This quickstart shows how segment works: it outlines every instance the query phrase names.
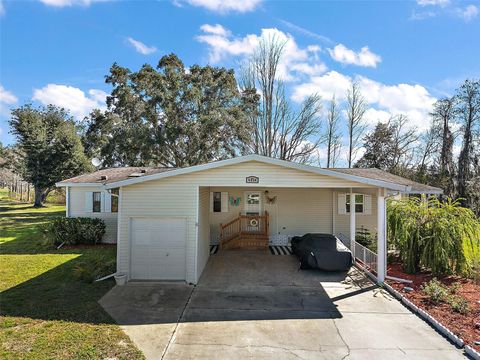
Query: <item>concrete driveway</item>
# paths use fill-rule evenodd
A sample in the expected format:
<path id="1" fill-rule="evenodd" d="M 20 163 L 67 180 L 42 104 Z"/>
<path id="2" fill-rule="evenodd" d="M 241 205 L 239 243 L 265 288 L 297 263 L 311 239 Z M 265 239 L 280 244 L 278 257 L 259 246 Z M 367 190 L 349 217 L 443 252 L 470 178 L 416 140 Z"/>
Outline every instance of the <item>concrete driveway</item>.
<path id="1" fill-rule="evenodd" d="M 130 283 L 126 286 L 114 288 L 99 301 L 149 359 L 242 359 L 246 358 L 311 359 L 464 359 L 463 354 L 424 322 L 404 308 L 400 303 L 374 285 L 355 269 L 347 273 L 327 273 L 316 271 L 298 271 L 298 263 L 293 256 L 274 256 L 263 252 L 225 251 L 211 256 L 197 287 L 175 283 Z"/>

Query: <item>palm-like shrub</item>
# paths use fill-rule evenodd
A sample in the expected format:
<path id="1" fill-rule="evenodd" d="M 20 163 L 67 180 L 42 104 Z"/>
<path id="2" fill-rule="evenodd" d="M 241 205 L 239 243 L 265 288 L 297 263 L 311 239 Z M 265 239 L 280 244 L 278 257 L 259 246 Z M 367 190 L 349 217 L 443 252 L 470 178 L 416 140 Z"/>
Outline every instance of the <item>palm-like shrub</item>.
<path id="1" fill-rule="evenodd" d="M 388 239 L 399 249 L 404 270 L 409 273 L 415 273 L 423 267 L 429 269 L 436 275 L 466 272 L 471 272 L 475 262 L 480 256 L 480 221 L 471 210 L 460 206 L 459 202 L 448 199 L 443 202 L 433 197 L 427 200 L 413 198 L 397 201 L 390 201 L 388 205 Z"/>

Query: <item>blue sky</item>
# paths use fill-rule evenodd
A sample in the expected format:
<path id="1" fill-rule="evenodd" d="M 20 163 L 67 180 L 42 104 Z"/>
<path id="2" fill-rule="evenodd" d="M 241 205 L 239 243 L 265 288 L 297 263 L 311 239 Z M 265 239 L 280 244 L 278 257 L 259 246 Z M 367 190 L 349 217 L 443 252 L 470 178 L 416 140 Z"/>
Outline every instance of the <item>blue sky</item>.
<path id="1" fill-rule="evenodd" d="M 116 1 L 74 0 L 0 1 L 0 140 L 4 145 L 12 142 L 7 123 L 10 108 L 29 102 L 40 104 L 54 103 L 68 108 L 78 120 L 93 107 L 103 107 L 105 94 L 110 90 L 104 83 L 104 78 L 113 62 L 136 70 L 144 63 L 156 64 L 162 55 L 174 52 L 189 66 L 195 63 L 234 67 L 251 54 L 260 36 L 273 34 L 288 41 L 281 71 L 292 101 L 298 103 L 311 93 L 317 93 L 327 100 L 334 94 L 341 100 L 351 80 L 358 80 L 369 104 L 366 119 L 370 124 L 384 120 L 392 114 L 403 113 L 409 116 L 411 124 L 421 130 L 428 127 L 427 114 L 436 98 L 451 93 L 465 78 L 480 77 L 480 1 L 430 0 L 385 2 L 341 1 L 183 0 L 167 1 Z"/>

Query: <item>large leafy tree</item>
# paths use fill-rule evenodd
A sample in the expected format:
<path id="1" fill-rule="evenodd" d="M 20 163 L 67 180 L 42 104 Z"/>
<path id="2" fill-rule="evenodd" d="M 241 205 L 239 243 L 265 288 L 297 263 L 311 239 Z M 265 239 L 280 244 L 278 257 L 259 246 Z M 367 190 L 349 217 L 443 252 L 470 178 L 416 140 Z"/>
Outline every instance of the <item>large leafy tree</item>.
<path id="1" fill-rule="evenodd" d="M 203 67 L 195 65 L 187 69 L 176 55 L 172 54 L 162 57 L 156 68 L 145 64 L 137 73 L 116 64 L 112 66 L 105 81 L 114 87 L 107 100 L 108 110 L 103 112 L 97 110 L 92 113 L 87 125 L 84 138 L 84 143 L 88 153 L 101 159 L 104 166 L 126 165 L 133 166 L 159 165 L 177 167 L 189 166 L 238 155 L 244 152 L 245 148 L 251 137 L 251 133 L 246 116 L 251 106 L 251 99 L 243 98 L 238 89 L 233 70 L 208 66 Z"/>
<path id="2" fill-rule="evenodd" d="M 80 138 L 77 134 L 74 121 L 64 109 L 50 105 L 46 107 L 37 109 L 27 105 L 12 110 L 12 116 L 10 120 L 11 132 L 16 136 L 18 152 L 22 154 L 21 163 L 16 169 L 25 180 L 33 184 L 35 191 L 35 207 L 41 207 L 49 192 L 54 189 L 56 182 L 66 178 L 75 176 L 89 169 L 89 163 L 84 151 Z"/>

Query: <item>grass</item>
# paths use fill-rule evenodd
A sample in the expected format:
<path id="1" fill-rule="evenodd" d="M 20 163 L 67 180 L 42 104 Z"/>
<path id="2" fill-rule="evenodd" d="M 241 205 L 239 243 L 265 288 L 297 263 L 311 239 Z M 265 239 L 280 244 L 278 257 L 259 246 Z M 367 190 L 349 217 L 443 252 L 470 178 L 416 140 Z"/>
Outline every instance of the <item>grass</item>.
<path id="1" fill-rule="evenodd" d="M 115 247 L 107 247 L 57 250 L 44 243 L 37 227 L 55 217 L 64 215 L 64 206 L 49 206 L 39 209 L 32 208 L 30 204 L 15 203 L 7 199 L 4 190 L 0 192 L 0 359 L 102 359 L 106 358 L 129 359 L 143 358 L 144 357 L 97 302 L 114 284 L 112 280 L 91 284 L 84 283 L 73 278 L 73 269 L 79 261 L 87 260 L 100 252 L 107 256 L 115 257 Z"/>

